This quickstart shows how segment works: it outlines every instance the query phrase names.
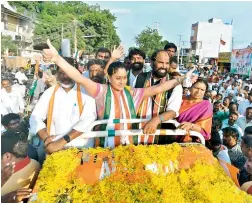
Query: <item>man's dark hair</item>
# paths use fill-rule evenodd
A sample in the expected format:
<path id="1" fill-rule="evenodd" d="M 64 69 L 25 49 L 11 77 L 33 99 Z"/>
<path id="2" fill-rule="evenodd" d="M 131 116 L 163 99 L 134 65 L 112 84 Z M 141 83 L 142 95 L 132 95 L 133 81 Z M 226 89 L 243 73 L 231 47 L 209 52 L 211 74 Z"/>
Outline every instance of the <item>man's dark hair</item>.
<path id="1" fill-rule="evenodd" d="M 43 72 L 39 71 L 38 73 L 38 77 L 41 78 L 43 78 Z"/>
<path id="2" fill-rule="evenodd" d="M 19 119 L 20 121 L 20 116 L 17 114 L 13 113 L 9 113 L 9 114 L 4 115 L 1 120 L 1 124 L 4 126 L 6 126 L 11 122 L 9 121 L 14 120 Z"/>
<path id="3" fill-rule="evenodd" d="M 163 50 L 156 50 L 151 56 L 151 60 L 152 62 L 156 61 L 156 59 L 157 55 L 161 52 L 163 52 L 167 53 L 168 56 L 168 54 L 167 51 Z"/>
<path id="4" fill-rule="evenodd" d="M 235 116 L 239 117 L 239 114 L 235 112 L 230 112 L 229 116 L 232 115 L 237 115 Z"/>
<path id="5" fill-rule="evenodd" d="M 236 139 L 237 140 L 239 136 L 239 133 L 237 129 L 235 128 L 229 127 L 225 127 L 227 128 L 222 129 L 223 133 L 223 136 L 227 137 L 231 137 L 230 136 Z"/>
<path id="6" fill-rule="evenodd" d="M 166 50 L 170 48 L 174 48 L 176 53 L 177 51 L 177 46 L 173 43 L 168 43 L 164 46 L 164 50 Z"/>
<path id="7" fill-rule="evenodd" d="M 234 105 L 238 106 L 238 104 L 234 102 L 230 102 L 229 106 Z"/>
<path id="8" fill-rule="evenodd" d="M 245 135 L 242 137 L 243 143 L 247 146 L 245 147 L 252 148 L 252 136 L 246 135 Z"/>
<path id="9" fill-rule="evenodd" d="M 28 146 L 27 135 L 20 130 L 18 129 L 9 129 L 11 130 L 7 130 L 1 137 L 1 154 L 2 156 L 6 153 L 8 152 L 12 154 L 17 158 L 24 158 L 27 156 Z"/>
<path id="10" fill-rule="evenodd" d="M 170 58 L 170 64 L 174 63 L 177 64 L 178 63 L 177 58 L 178 57 L 174 56 Z"/>
<path id="11" fill-rule="evenodd" d="M 252 107 L 248 107 L 247 106 L 246 111 L 248 110 L 251 110 L 252 108 Z"/>
<path id="12" fill-rule="evenodd" d="M 107 48 L 102 47 L 98 49 L 96 53 L 96 58 L 99 52 L 102 53 L 109 53 L 110 58 L 111 56 L 111 51 Z"/>
<path id="13" fill-rule="evenodd" d="M 213 130 L 211 133 L 211 139 L 209 140 L 212 146 L 216 146 L 221 145 L 222 141 L 221 143 L 221 139 L 218 131 L 217 130 Z"/>
<path id="14" fill-rule="evenodd" d="M 92 59 L 88 61 L 87 65 L 88 71 L 92 65 L 100 65 L 101 68 L 104 69 L 106 64 L 105 64 L 103 60 L 99 59 Z"/>
<path id="15" fill-rule="evenodd" d="M 66 59 L 67 64 L 68 62 L 69 64 L 77 69 L 78 69 L 78 65 L 77 60 L 71 57 L 64 57 L 63 57 L 65 61 Z M 59 68 L 57 65 L 57 70 L 58 72 Z"/>
<path id="16" fill-rule="evenodd" d="M 130 60 L 134 55 L 139 55 L 143 57 L 144 60 L 146 58 L 146 54 L 141 50 L 136 48 L 131 50 L 130 51 L 128 56 Z"/>
<path id="17" fill-rule="evenodd" d="M 11 80 L 7 78 L 2 78 L 1 83 L 4 81 L 9 81 L 10 84 L 11 82 Z"/>
<path id="18" fill-rule="evenodd" d="M 244 135 L 248 135 L 252 136 L 252 126 L 247 126 L 249 127 L 246 127 L 244 131 Z"/>

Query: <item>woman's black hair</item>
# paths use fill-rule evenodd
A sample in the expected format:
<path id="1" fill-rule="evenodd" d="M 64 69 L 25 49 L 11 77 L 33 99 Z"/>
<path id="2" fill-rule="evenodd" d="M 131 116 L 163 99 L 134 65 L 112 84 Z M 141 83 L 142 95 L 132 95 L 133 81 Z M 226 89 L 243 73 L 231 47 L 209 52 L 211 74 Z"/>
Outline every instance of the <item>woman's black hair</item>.
<path id="1" fill-rule="evenodd" d="M 117 70 L 121 68 L 126 70 L 126 68 L 124 64 L 124 63 L 117 61 L 118 62 L 114 62 L 110 64 L 107 72 L 109 76 L 111 76 L 115 73 L 116 73 Z"/>
<path id="2" fill-rule="evenodd" d="M 205 84 L 206 88 L 205 94 L 208 90 L 208 85 L 207 81 L 202 79 L 199 79 L 194 83 L 192 85 L 193 88 L 197 83 L 201 83 Z"/>

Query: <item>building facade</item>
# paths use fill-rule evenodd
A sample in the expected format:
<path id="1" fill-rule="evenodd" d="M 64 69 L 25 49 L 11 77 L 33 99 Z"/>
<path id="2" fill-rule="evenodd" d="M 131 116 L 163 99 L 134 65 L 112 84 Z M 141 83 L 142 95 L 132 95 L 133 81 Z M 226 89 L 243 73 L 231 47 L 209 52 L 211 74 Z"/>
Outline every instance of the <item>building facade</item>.
<path id="1" fill-rule="evenodd" d="M 12 40 L 16 41 L 15 42 L 18 46 L 17 55 L 26 57 L 29 56 L 33 49 L 33 41 L 32 37 L 33 37 L 34 26 L 35 26 L 32 19 L 24 15 L 17 13 L 15 9 L 8 4 L 8 2 L 4 2 L 6 3 L 1 4 L 1 30 L 2 35 L 6 35 L 11 36 Z"/>
<path id="2" fill-rule="evenodd" d="M 197 56 L 199 59 L 199 63 L 204 63 L 209 60 L 207 59 L 214 58 L 218 58 L 220 52 L 231 52 L 232 48 L 232 23 L 228 24 L 229 23 L 223 23 L 221 19 L 217 19 L 213 18 L 208 20 L 208 22 L 198 22 L 194 24 L 192 24 L 192 30 L 190 39 L 191 45 L 192 55 Z"/>

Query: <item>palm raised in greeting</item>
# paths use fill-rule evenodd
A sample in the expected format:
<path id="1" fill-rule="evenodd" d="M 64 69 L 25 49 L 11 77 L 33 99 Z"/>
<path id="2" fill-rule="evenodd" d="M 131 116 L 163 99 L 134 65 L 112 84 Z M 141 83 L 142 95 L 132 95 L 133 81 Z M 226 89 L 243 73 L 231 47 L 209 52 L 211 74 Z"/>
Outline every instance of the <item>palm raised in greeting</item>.
<path id="1" fill-rule="evenodd" d="M 50 49 L 43 49 L 43 61 L 46 62 L 56 62 L 58 58 L 59 55 L 57 51 L 52 45 L 49 39 L 47 39 L 47 44 L 49 48 Z"/>
<path id="2" fill-rule="evenodd" d="M 122 57 L 124 53 L 124 49 L 122 45 L 119 45 L 116 49 L 115 45 L 114 48 L 112 52 L 111 58 L 115 60 L 116 60 Z"/>

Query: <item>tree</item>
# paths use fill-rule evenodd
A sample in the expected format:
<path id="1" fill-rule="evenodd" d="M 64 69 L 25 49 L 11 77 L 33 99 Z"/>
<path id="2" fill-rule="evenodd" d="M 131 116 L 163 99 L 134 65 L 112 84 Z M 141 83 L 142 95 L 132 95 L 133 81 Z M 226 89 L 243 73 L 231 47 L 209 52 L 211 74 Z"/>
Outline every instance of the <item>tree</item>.
<path id="1" fill-rule="evenodd" d="M 50 38 L 52 43 L 56 49 L 60 49 L 61 41 L 62 26 L 63 28 L 63 38 L 70 38 L 72 53 L 74 50 L 74 33 L 75 26 L 74 22 L 76 22 L 77 50 L 83 49 L 93 52 L 100 47 L 104 46 L 104 44 L 109 48 L 119 45 L 120 39 L 116 32 L 116 28 L 113 24 L 117 18 L 111 14 L 109 10 L 101 10 L 98 5 L 90 6 L 83 2 L 70 1 L 60 2 L 49 2 L 45 1 L 37 2 L 19 2 L 15 1 L 10 4 L 16 6 L 18 11 L 28 10 L 36 13 L 36 24 L 34 34 L 34 41 L 38 43 L 43 42 L 48 38 Z M 84 36 L 93 36 L 91 37 L 82 37 Z"/>
<path id="2" fill-rule="evenodd" d="M 166 40 L 162 41 L 163 36 L 160 36 L 157 30 L 158 29 L 153 29 L 148 27 L 145 29 L 139 34 L 135 37 L 135 41 L 139 48 L 140 49 L 145 52 L 148 57 L 150 57 L 153 53 L 154 52 L 159 49 L 163 49 L 165 44 L 169 42 Z"/>
<path id="3" fill-rule="evenodd" d="M 13 52 L 16 53 L 17 51 L 17 44 L 12 40 L 11 36 L 6 36 L 1 34 L 1 52 L 2 54 L 8 49 L 9 52 Z"/>

